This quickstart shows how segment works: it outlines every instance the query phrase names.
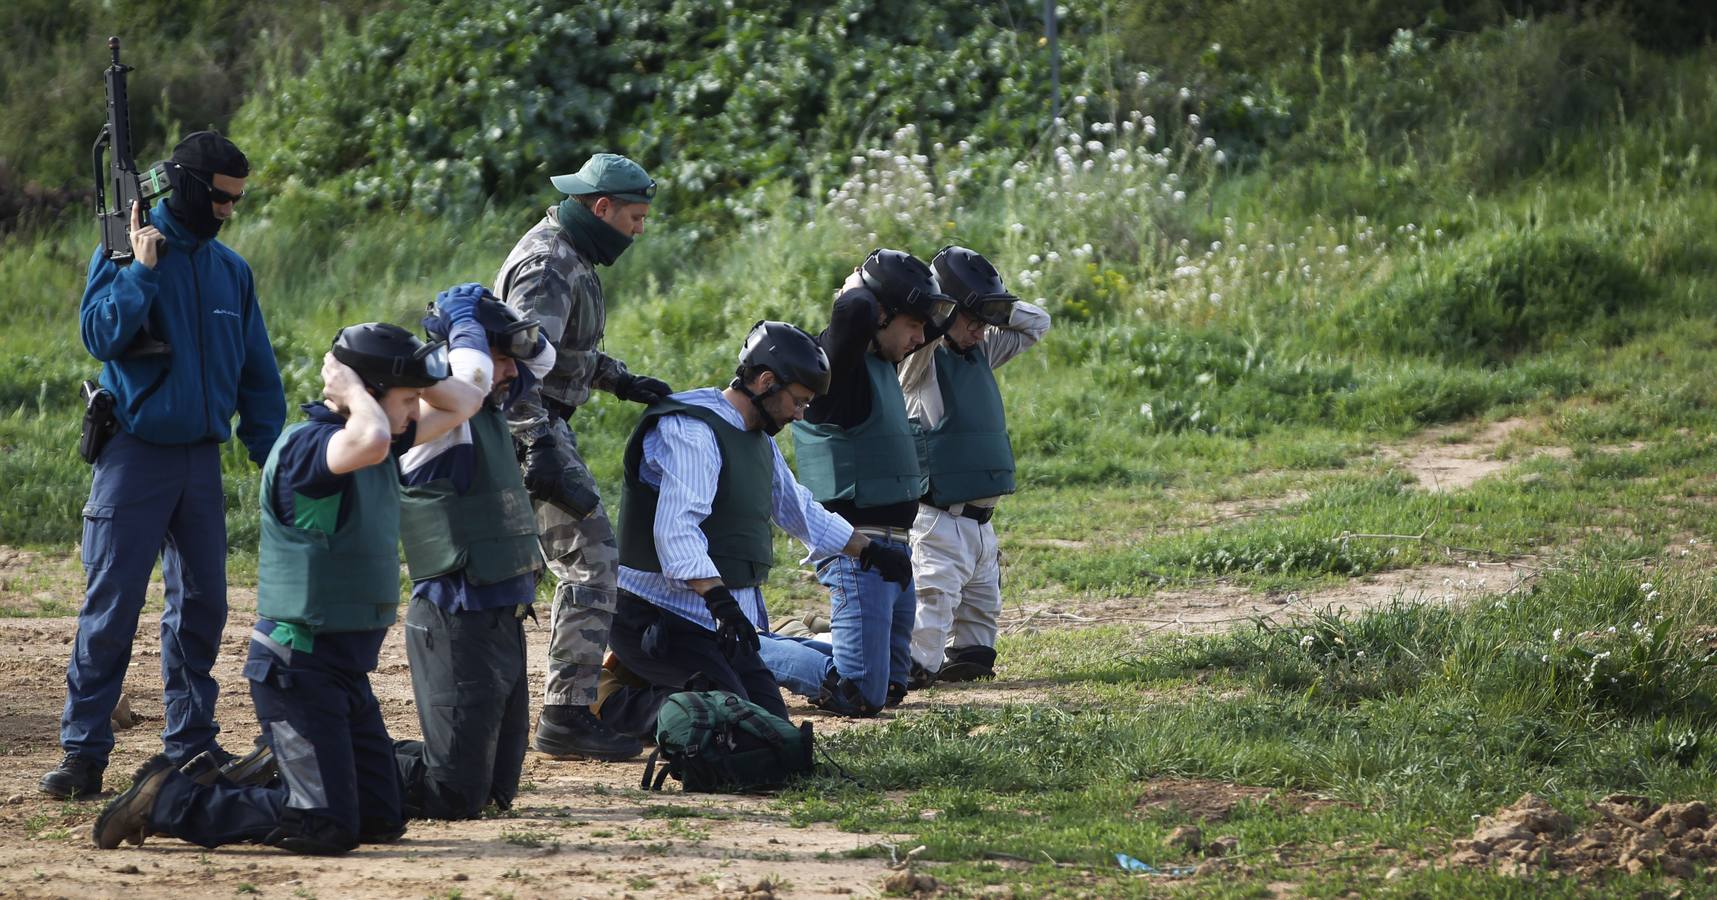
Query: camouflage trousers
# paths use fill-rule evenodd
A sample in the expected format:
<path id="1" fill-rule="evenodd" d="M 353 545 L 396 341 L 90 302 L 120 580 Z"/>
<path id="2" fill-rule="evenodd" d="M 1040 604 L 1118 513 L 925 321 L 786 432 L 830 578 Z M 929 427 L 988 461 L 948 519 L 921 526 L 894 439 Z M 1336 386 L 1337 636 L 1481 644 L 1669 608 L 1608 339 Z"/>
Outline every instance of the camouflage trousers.
<path id="1" fill-rule="evenodd" d="M 534 505 L 542 550 L 557 581 L 553 597 L 544 703 L 550 705 L 589 705 L 596 701 L 598 679 L 615 609 L 618 566 L 618 542 L 605 507 L 601 505 L 587 517 L 578 521 L 556 506 L 538 501 Z M 577 449 L 576 438 L 563 420 L 550 418 L 558 460 L 565 471 L 595 493 L 597 485 Z"/>

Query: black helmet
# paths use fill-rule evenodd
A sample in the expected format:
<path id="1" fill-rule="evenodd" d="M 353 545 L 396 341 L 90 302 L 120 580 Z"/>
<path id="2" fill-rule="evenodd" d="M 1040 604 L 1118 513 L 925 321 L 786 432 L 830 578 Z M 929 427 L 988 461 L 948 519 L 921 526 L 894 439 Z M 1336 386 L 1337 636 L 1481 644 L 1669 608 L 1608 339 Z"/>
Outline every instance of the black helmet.
<path id="1" fill-rule="evenodd" d="M 758 367 L 766 368 L 774 373 L 781 388 L 795 383 L 811 389 L 818 397 L 828 392 L 831 379 L 830 364 L 824 351 L 815 338 L 796 326 L 784 322 L 763 320 L 755 324 L 748 334 L 739 356 L 737 375 L 742 383 L 748 374 Z"/>
<path id="2" fill-rule="evenodd" d="M 952 311 L 954 302 L 938 286 L 934 275 L 924 262 L 905 252 L 891 249 L 872 250 L 860 268 L 862 282 L 876 297 L 890 316 L 904 312 L 918 316 L 933 326 L 940 326 Z"/>
<path id="3" fill-rule="evenodd" d="M 941 249 L 933 259 L 931 265 L 940 287 L 952 296 L 959 309 L 989 325 L 1005 325 L 1011 317 L 1013 305 L 1019 298 L 1006 290 L 999 274 L 985 257 L 967 248 L 950 245 Z"/>
<path id="4" fill-rule="evenodd" d="M 490 346 L 515 359 L 526 359 L 536 354 L 541 325 L 534 319 L 526 317 L 522 312 L 504 303 L 486 290 L 475 306 L 476 321 L 484 329 L 486 340 Z M 432 302 L 422 322 L 426 335 L 433 340 L 447 343 L 450 333 L 449 323 L 441 316 Z"/>
<path id="5" fill-rule="evenodd" d="M 427 388 L 448 377 L 450 373 L 445 343 L 424 343 L 402 327 L 389 323 L 366 323 L 341 328 L 331 346 L 336 359 L 353 369 L 373 392 L 380 394 L 393 387 Z"/>

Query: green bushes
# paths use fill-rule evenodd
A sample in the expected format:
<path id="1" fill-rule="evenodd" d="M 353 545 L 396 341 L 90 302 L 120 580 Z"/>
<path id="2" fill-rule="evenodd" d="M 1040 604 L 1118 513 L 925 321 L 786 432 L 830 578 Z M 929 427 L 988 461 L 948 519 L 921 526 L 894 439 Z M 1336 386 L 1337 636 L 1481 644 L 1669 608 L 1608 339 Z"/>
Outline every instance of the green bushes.
<path id="1" fill-rule="evenodd" d="M 236 123 L 238 132 L 262 149 L 262 180 L 322 188 L 366 204 L 465 213 L 489 198 L 544 192 L 546 175 L 572 169 L 594 150 L 620 150 L 637 156 L 666 185 L 658 204 L 679 213 L 714 205 L 741 219 L 756 216 L 770 183 L 786 182 L 801 190 L 836 175 L 858 143 L 915 123 L 925 144 L 968 140 L 986 148 L 1028 146 L 1047 124 L 1047 53 L 1036 48 L 1033 8 L 1022 0 L 984 7 L 881 0 L 839 0 L 808 5 L 768 0 L 710 4 L 688 0 L 634 0 L 609 6 L 554 0 L 495 0 L 457 5 L 408 0 L 397 10 L 369 18 L 357 31 L 340 34 L 301 77 L 277 72 Z M 1063 76 L 1072 91 L 1082 82 L 1088 26 L 1077 16 L 1068 21 Z"/>
<path id="2" fill-rule="evenodd" d="M 1441 357 L 1446 360 L 1502 364 L 1528 351 L 1545 349 L 1572 340 L 1587 340 L 1609 346 L 1628 336 L 1626 313 L 1648 303 L 1655 290 L 1635 265 L 1605 244 L 1602 236 L 1570 231 L 1525 230 L 1475 238 L 1447 253 L 1418 257 L 1384 289 L 1361 301 L 1341 326 L 1352 338 L 1390 352 Z"/>
<path id="3" fill-rule="evenodd" d="M 142 163 L 161 158 L 183 132 L 208 127 L 223 128 L 249 96 L 267 62 L 290 68 L 297 58 L 317 52 L 323 30 L 360 17 L 390 0 L 281 0 L 269 3 L 219 0 L 10 0 L 0 7 L 0 37 L 7 49 L 7 65 L 0 68 L 0 95 L 5 97 L 5 115 L 0 118 L 0 232 L 15 224 L 7 212 L 22 209 L 29 224 L 49 223 L 58 211 L 85 199 L 90 191 L 89 149 L 105 118 L 102 73 L 109 63 L 107 37 L 120 36 L 124 62 L 137 67 L 129 81 L 134 151 Z"/>

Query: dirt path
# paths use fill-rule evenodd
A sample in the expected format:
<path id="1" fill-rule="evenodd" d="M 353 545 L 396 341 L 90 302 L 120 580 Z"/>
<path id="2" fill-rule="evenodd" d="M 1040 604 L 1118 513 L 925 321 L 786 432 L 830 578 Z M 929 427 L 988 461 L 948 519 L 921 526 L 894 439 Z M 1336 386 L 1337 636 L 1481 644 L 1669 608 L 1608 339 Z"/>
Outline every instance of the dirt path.
<path id="1" fill-rule="evenodd" d="M 1497 453 L 1513 440 L 1523 439 L 1542 424 L 1533 420 L 1516 417 L 1478 426 L 1476 432 L 1471 424 L 1444 426 L 1427 429 L 1402 444 L 1383 447 L 1378 453 L 1381 458 L 1395 462 L 1416 478 L 1423 489 L 1433 492 L 1444 492 L 1462 489 L 1539 454 L 1563 459 L 1571 454 L 1567 447 L 1531 447 L 1519 458 L 1503 458 Z"/>
<path id="2" fill-rule="evenodd" d="M 1542 561 L 1531 557 L 1511 560 L 1452 564 L 1389 571 L 1355 578 L 1338 586 L 1305 591 L 1261 593 L 1223 582 L 1193 588 L 1159 591 L 1146 597 L 1088 598 L 1051 602 L 1029 599 L 1005 608 L 1002 623 L 1005 632 L 1017 632 L 1032 628 L 1077 627 L 1132 622 L 1153 631 L 1187 634 L 1212 633 L 1261 620 L 1280 625 L 1327 609 L 1352 614 L 1397 603 L 1453 603 L 1488 594 L 1521 590 L 1537 575 Z"/>
<path id="3" fill-rule="evenodd" d="M 231 897 L 237 892 L 279 897 L 423 896 L 613 897 L 737 896 L 767 879 L 795 897 L 873 895 L 888 871 L 885 860 L 845 858 L 844 852 L 889 840 L 884 836 L 844 833 L 824 824 L 795 828 L 768 798 L 641 793 L 636 788 L 643 761 L 615 764 L 555 761 L 532 753 L 527 760 L 522 792 L 511 817 L 456 823 L 414 823 L 403 841 L 338 859 L 305 859 L 262 848 L 234 847 L 211 853 L 171 839 L 152 840 L 143 848 L 100 853 L 89 847 L 88 831 L 102 802 L 61 803 L 37 794 L 35 780 L 58 760 L 57 723 L 64 692 L 64 666 L 76 620 L 64 618 L 0 620 L 0 862 L 0 896 Z M 156 617 L 145 617 L 126 689 L 143 724 L 120 733 L 106 784 L 123 786 L 132 770 L 159 747 L 161 720 Z M 223 689 L 217 708 L 228 748 L 246 747 L 257 733 L 240 669 L 250 614 L 248 598 L 237 596 L 216 672 Z M 414 737 L 418 732 L 400 629 L 391 631 L 374 683 L 392 734 Z M 546 628 L 531 631 L 532 659 L 544 658 Z M 798 704 L 795 715 L 813 714 L 822 731 L 843 726 Z"/>

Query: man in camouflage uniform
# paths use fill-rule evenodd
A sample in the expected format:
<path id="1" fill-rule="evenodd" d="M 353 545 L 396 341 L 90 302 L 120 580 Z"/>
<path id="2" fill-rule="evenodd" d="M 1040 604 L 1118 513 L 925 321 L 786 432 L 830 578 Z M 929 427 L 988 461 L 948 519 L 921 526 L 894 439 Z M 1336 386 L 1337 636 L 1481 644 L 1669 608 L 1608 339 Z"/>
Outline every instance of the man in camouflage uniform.
<path id="1" fill-rule="evenodd" d="M 526 447 L 525 482 L 534 502 L 542 547 L 558 583 L 554 594 L 545 702 L 532 743 L 538 751 L 558 758 L 629 759 L 642 749 L 638 740 L 615 733 L 590 713 L 616 603 L 617 539 L 567 420 L 596 387 L 624 399 L 651 405 L 672 392 L 670 386 L 657 379 L 631 374 L 623 363 L 600 350 L 606 318 L 602 289 L 595 265 L 612 265 L 643 227 L 657 185 L 638 164 L 622 156 L 604 153 L 593 156 L 577 173 L 552 177 L 554 187 L 568 196 L 516 244 L 496 278 L 495 289 L 504 301 L 537 321 L 557 351 L 552 371 L 515 402 L 508 415 L 514 435 Z"/>

